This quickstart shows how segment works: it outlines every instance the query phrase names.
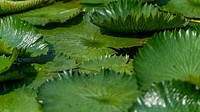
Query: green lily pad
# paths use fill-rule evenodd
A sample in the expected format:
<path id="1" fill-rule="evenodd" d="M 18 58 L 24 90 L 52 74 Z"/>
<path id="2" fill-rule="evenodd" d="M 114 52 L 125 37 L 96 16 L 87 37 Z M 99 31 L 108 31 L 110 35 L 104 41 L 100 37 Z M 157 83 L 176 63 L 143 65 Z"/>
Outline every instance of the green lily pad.
<path id="1" fill-rule="evenodd" d="M 200 11 L 199 7 L 200 3 L 199 0 L 167 0 L 168 2 L 164 4 L 161 5 L 161 6 L 163 10 L 175 13 L 179 13 L 182 14 L 187 17 L 194 18 L 200 18 L 200 14 L 199 16 Z M 159 3 L 159 0 L 155 0 L 155 1 Z"/>
<path id="2" fill-rule="evenodd" d="M 61 23 L 65 22 L 70 19 L 78 15 L 82 12 L 81 5 L 78 0 L 73 0 L 65 3 L 59 2 L 58 2 L 52 5 L 37 9 L 26 12 L 19 14 L 13 16 L 24 20 L 25 20 L 34 25 L 41 25 L 43 26 L 49 23 L 54 22 L 61 22 Z"/>
<path id="3" fill-rule="evenodd" d="M 200 103 L 199 105 L 200 99 L 200 91 L 195 89 L 195 85 L 191 85 L 193 84 L 187 82 L 173 81 L 164 81 L 160 83 L 155 85 L 151 88 L 143 95 L 139 97 L 137 101 L 130 110 L 129 112 L 199 112 L 200 108 Z"/>
<path id="4" fill-rule="evenodd" d="M 119 48 L 137 46 L 141 46 L 143 43 L 143 41 L 146 42 L 147 38 L 144 38 L 140 39 L 139 37 L 135 36 L 135 38 L 125 37 L 116 37 L 102 34 L 99 27 L 96 26 L 89 22 L 89 20 L 84 17 L 84 19 L 79 22 L 81 23 L 74 23 L 78 21 L 77 18 L 71 21 L 62 24 L 62 26 L 57 26 L 59 25 L 51 24 L 54 26 L 46 26 L 47 29 L 44 28 L 40 30 L 42 34 L 46 37 L 45 39 L 53 45 L 54 45 L 55 50 L 58 51 L 62 52 L 67 55 L 81 62 L 85 60 L 91 59 L 95 59 L 98 57 L 102 56 L 111 55 L 115 53 L 115 51 L 108 47 Z M 83 17 L 78 17 L 81 18 Z"/>
<path id="5" fill-rule="evenodd" d="M 23 87 L 24 88 L 17 89 L 14 91 L 4 95 L 0 95 L 0 102 L 2 102 L 0 106 L 0 111 L 3 112 L 40 112 L 40 106 L 35 98 L 35 92 L 28 90 L 27 90 Z"/>
<path id="6" fill-rule="evenodd" d="M 134 63 L 133 63 L 136 74 L 138 81 L 138 82 L 142 89 L 146 89 L 154 82 L 159 82 L 163 80 L 179 79 L 187 81 L 189 81 L 194 84 L 195 84 L 200 87 L 200 67 L 199 69 L 200 61 L 199 62 L 200 54 L 200 34 L 195 31 L 186 30 L 188 31 L 179 30 L 181 31 L 165 31 L 165 32 L 154 35 L 152 39 L 151 38 L 145 46 L 138 52 L 140 53 L 136 55 Z"/>
<path id="7" fill-rule="evenodd" d="M 109 31 L 115 32 L 118 33 L 135 33 L 148 32 L 166 29 L 169 29 L 183 27 L 185 23 L 186 24 L 187 24 L 186 20 L 183 16 L 179 15 L 174 15 L 170 13 L 160 12 L 158 8 L 153 5 L 147 5 L 149 4 L 142 5 L 134 0 L 117 0 L 119 1 L 111 2 L 103 7 L 95 9 L 91 16 L 91 22 L 100 27 Z"/>
<path id="8" fill-rule="evenodd" d="M 137 90 L 137 86 L 135 78 L 126 74 L 122 74 L 107 70 L 105 70 L 105 71 L 98 75 L 90 74 L 85 74 L 77 72 L 67 72 L 60 77 L 59 79 L 51 80 L 47 82 L 39 88 L 38 96 L 38 100 L 42 105 L 42 107 L 43 111 L 54 112 L 61 112 L 65 111 L 72 112 L 105 112 L 122 111 L 126 111 L 132 104 L 132 102 L 136 100 L 136 98 L 141 92 Z"/>
<path id="9" fill-rule="evenodd" d="M 43 54 L 45 54 L 48 50 L 47 45 L 44 41 L 42 37 L 42 34 L 39 34 L 37 30 L 30 24 L 29 23 L 19 19 L 14 18 L 9 16 L 10 17 L 5 17 L 2 19 L 0 19 L 0 39 L 3 41 L 7 42 L 10 47 L 24 50 L 28 53 L 31 53 L 32 56 L 37 56 Z M 22 53 L 21 51 L 20 55 Z"/>
<path id="10" fill-rule="evenodd" d="M 129 63 L 127 63 L 129 59 L 128 56 L 106 56 L 104 57 L 98 58 L 94 60 L 91 60 L 85 61 L 78 66 L 79 70 L 82 71 L 86 72 L 87 73 L 99 73 L 103 67 L 105 69 L 110 69 L 121 73 L 125 72 L 130 75 L 134 74 L 133 73 L 132 59 Z"/>
<path id="11" fill-rule="evenodd" d="M 18 12 L 28 10 L 35 8 L 36 8 L 40 7 L 45 6 L 54 2 L 56 1 L 54 0 L 1 0 L 0 3 L 0 15 L 5 14 Z"/>

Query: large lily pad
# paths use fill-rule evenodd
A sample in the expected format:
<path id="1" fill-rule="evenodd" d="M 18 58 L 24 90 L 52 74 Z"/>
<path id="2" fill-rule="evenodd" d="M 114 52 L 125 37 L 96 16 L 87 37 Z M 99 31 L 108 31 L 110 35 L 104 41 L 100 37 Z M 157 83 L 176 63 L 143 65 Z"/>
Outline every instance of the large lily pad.
<path id="1" fill-rule="evenodd" d="M 144 48 L 140 50 L 139 54 L 135 57 L 134 66 L 139 85 L 140 85 L 142 89 L 146 89 L 154 82 L 159 82 L 163 80 L 178 79 L 189 81 L 195 84 L 199 87 L 200 87 L 200 60 L 199 62 L 200 54 L 200 34 L 195 31 L 186 30 L 188 31 L 179 30 L 181 31 L 165 31 L 164 33 L 160 33 L 153 36 L 144 47 Z"/>
<path id="2" fill-rule="evenodd" d="M 0 19 L 0 38 L 1 40 L 7 42 L 9 47 L 20 49 L 27 52 L 26 54 L 30 53 L 33 56 L 42 55 L 40 54 L 45 54 L 47 51 L 48 50 L 47 45 L 43 39 L 42 36 L 43 35 L 37 32 L 39 31 L 30 24 L 29 23 L 19 19 L 14 18 L 9 16 L 2 19 Z"/>
<path id="3" fill-rule="evenodd" d="M 186 21 L 184 17 L 180 15 L 174 15 L 170 13 L 160 12 L 158 8 L 153 5 L 151 5 L 145 4 L 144 6 L 134 0 L 117 0 L 119 1 L 112 2 L 108 4 L 103 7 L 95 9 L 91 17 L 91 22 L 100 27 L 109 31 L 120 33 L 133 33 L 148 32 L 166 29 L 181 27 L 185 24 Z"/>
<path id="4" fill-rule="evenodd" d="M 102 56 L 111 55 L 115 53 L 116 52 L 108 47 L 119 48 L 136 46 L 140 46 L 148 39 L 146 38 L 139 39 L 136 35 L 135 38 L 125 37 L 117 37 L 105 35 L 102 34 L 99 27 L 96 26 L 91 23 L 85 17 L 82 21 L 76 19 L 73 20 L 66 23 L 61 26 L 56 26 L 54 23 L 53 26 L 46 26 L 47 28 L 48 29 L 41 29 L 41 33 L 45 36 L 47 41 L 54 45 L 55 50 L 58 51 L 62 52 L 67 55 L 73 58 L 74 58 L 80 62 L 90 59 L 95 59 L 98 57 Z M 80 23 L 76 24 L 78 23 L 75 22 L 80 21 Z M 51 29 L 50 31 L 48 28 L 52 28 Z M 79 16 L 79 18 L 83 18 L 81 17 Z"/>
<path id="5" fill-rule="evenodd" d="M 77 72 L 68 72 L 61 76 L 59 79 L 51 80 L 47 82 L 39 88 L 38 99 L 41 104 L 42 102 L 43 110 L 43 111 L 54 112 L 61 112 L 65 111 L 72 112 L 104 112 L 123 111 L 127 111 L 127 109 L 131 106 L 132 102 L 136 100 L 136 97 L 141 93 L 137 90 L 137 86 L 135 78 L 126 74 L 121 74 L 111 71 L 105 70 L 107 71 L 105 71 L 98 75 L 90 74 L 85 74 Z"/>
<path id="6" fill-rule="evenodd" d="M 161 5 L 161 6 L 163 10 L 175 13 L 180 13 L 187 17 L 194 18 L 200 18 L 199 12 L 200 14 L 199 4 L 200 4 L 199 0 L 166 0 L 167 2 L 163 4 L 160 4 L 160 1 L 161 0 L 155 0 L 157 3 Z"/>
<path id="7" fill-rule="evenodd" d="M 195 89 L 195 85 L 192 85 L 191 83 L 176 81 L 163 81 L 163 82 L 156 85 L 148 90 L 145 94 L 138 98 L 137 103 L 136 102 L 130 111 L 131 112 L 199 112 L 200 108 L 200 91 Z"/>
<path id="8" fill-rule="evenodd" d="M 49 23 L 54 22 L 60 22 L 62 23 L 76 16 L 82 12 L 81 7 L 82 7 L 80 3 L 76 0 L 71 0 L 73 1 L 65 2 L 67 3 L 58 2 L 52 5 L 45 7 L 33 10 L 19 14 L 13 16 L 19 18 L 20 18 L 27 21 L 32 24 L 35 25 L 43 25 L 43 26 Z"/>

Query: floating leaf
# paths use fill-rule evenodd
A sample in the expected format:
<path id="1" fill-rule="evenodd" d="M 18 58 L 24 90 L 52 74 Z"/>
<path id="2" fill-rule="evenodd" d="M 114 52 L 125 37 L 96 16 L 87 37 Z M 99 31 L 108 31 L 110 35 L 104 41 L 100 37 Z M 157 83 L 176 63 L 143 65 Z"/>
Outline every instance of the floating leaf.
<path id="1" fill-rule="evenodd" d="M 199 0 L 166 0 L 167 2 L 163 4 L 160 4 L 163 10 L 168 11 L 175 13 L 180 13 L 187 17 L 194 18 L 200 18 L 199 12 L 200 14 L 199 4 L 200 4 Z M 159 5 L 160 1 L 159 0 L 155 0 Z"/>
<path id="2" fill-rule="evenodd" d="M 195 85 L 189 84 L 191 83 L 176 81 L 163 81 L 163 82 L 156 85 L 148 90 L 145 94 L 138 98 L 137 103 L 135 103 L 130 111 L 131 112 L 199 112 L 200 108 L 200 91 L 195 89 Z"/>
<path id="3" fill-rule="evenodd" d="M 182 27 L 186 22 L 185 18 L 180 15 L 174 15 L 170 13 L 168 13 L 160 12 L 158 8 L 153 5 L 151 5 L 145 4 L 144 6 L 134 1 L 136 0 L 117 0 L 119 1 L 112 2 L 108 4 L 104 7 L 95 9 L 91 16 L 91 22 L 100 27 L 109 31 L 120 33 L 133 33 L 148 32 L 160 30 L 167 29 Z"/>
<path id="4" fill-rule="evenodd" d="M 25 50 L 29 53 L 32 53 L 33 56 L 41 55 L 46 53 L 48 49 L 47 50 L 47 45 L 42 38 L 42 35 L 38 33 L 38 31 L 30 24 L 26 22 L 19 19 L 18 19 L 11 17 L 6 17 L 2 19 L 0 19 L 0 39 L 8 43 L 9 46 L 13 48 L 21 49 Z"/>
<path id="5" fill-rule="evenodd" d="M 121 111 L 125 111 L 130 107 L 132 103 L 140 93 L 137 89 L 136 79 L 132 77 L 134 76 L 129 76 L 126 74 L 120 74 L 112 71 L 106 70 L 105 71 L 98 75 L 90 74 L 85 74 L 77 72 L 67 72 L 58 79 L 56 80 L 51 80 L 47 82 L 39 88 L 38 98 L 39 102 L 41 102 L 43 107 L 43 111 L 54 112 L 61 112 L 65 111 L 72 112 L 106 112 Z"/>
<path id="6" fill-rule="evenodd" d="M 130 75 L 134 74 L 133 73 L 133 70 L 132 61 L 128 62 L 130 63 L 127 63 L 129 59 L 128 56 L 107 56 L 99 58 L 98 58 L 94 60 L 91 60 L 85 61 L 78 66 L 79 70 L 83 71 L 87 73 L 91 73 L 90 72 L 94 73 L 98 73 L 100 72 L 102 68 L 108 69 L 112 69 L 113 70 L 121 73 L 125 72 Z"/>
<path id="7" fill-rule="evenodd" d="M 200 34 L 195 31 L 186 30 L 188 31 L 179 30 L 181 31 L 171 31 L 173 32 L 167 31 L 154 35 L 152 39 L 150 39 L 146 45 L 144 45 L 143 49 L 141 49 L 138 55 L 136 55 L 134 63 L 134 70 L 135 70 L 139 85 L 142 87 L 140 88 L 146 89 L 154 82 L 159 82 L 163 80 L 179 79 L 183 80 L 188 81 L 195 84 L 200 87 L 200 65 L 200 60 L 199 62 L 200 54 Z"/>
<path id="8" fill-rule="evenodd" d="M 4 95 L 0 95 L 0 102 L 2 102 L 0 106 L 0 111 L 3 112 L 40 112 L 40 105 L 38 104 L 36 99 L 35 98 L 35 92 L 28 90 L 27 90 L 23 87 L 24 88 L 17 89 L 14 91 Z"/>
<path id="9" fill-rule="evenodd" d="M 47 5 L 52 3 L 56 1 L 54 0 L 1 0 L 0 3 L 0 15 L 5 14 L 11 13 L 18 12 L 30 9 L 39 7 Z"/>
<path id="10" fill-rule="evenodd" d="M 82 12 L 80 3 L 76 0 L 71 0 L 73 1 L 65 2 L 67 3 L 58 2 L 55 4 L 45 7 L 33 10 L 19 14 L 13 16 L 24 20 L 25 20 L 34 25 L 41 25 L 43 26 L 49 23 L 54 22 L 60 22 L 62 23 L 76 16 Z"/>
<path id="11" fill-rule="evenodd" d="M 80 21 L 81 23 L 77 24 L 76 22 L 79 21 L 75 19 L 64 24 L 63 22 L 62 26 L 56 26 L 54 23 L 52 29 L 51 26 L 46 26 L 47 28 L 51 28 L 51 30 L 47 29 L 40 29 L 41 33 L 45 36 L 47 41 L 54 45 L 56 51 L 59 51 L 73 58 L 74 58 L 80 62 L 90 59 L 95 59 L 98 57 L 107 55 L 111 55 L 115 53 L 116 52 L 108 47 L 120 48 L 136 46 L 140 46 L 144 43 L 142 42 L 147 40 L 147 38 L 138 39 L 140 38 L 118 37 L 110 36 L 101 34 L 99 27 L 96 26 L 91 23 L 86 19 L 84 17 L 84 20 Z M 78 17 L 81 18 L 83 17 Z"/>

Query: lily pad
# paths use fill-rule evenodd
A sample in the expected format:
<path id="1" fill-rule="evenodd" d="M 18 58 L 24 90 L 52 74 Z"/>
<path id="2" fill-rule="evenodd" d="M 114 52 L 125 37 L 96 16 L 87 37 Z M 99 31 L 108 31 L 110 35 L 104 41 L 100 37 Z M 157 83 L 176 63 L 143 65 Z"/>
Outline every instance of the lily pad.
<path id="1" fill-rule="evenodd" d="M 105 69 L 110 69 L 121 73 L 125 72 L 130 75 L 134 74 L 133 73 L 132 59 L 129 63 L 127 63 L 129 59 L 128 56 L 106 56 L 104 57 L 103 57 L 92 60 L 85 61 L 78 66 L 79 70 L 88 73 L 92 72 L 93 73 L 99 73 L 103 67 Z"/>
<path id="2" fill-rule="evenodd" d="M 40 106 L 35 98 L 35 92 L 28 90 L 27 90 L 23 87 L 24 88 L 17 89 L 14 91 L 4 95 L 0 95 L 0 102 L 2 102 L 0 106 L 0 111 L 3 112 L 40 112 Z"/>
<path id="3" fill-rule="evenodd" d="M 67 72 L 64 74 L 58 79 L 51 80 L 47 82 L 39 88 L 38 96 L 38 100 L 42 105 L 42 109 L 43 111 L 54 112 L 61 112 L 65 111 L 72 112 L 104 112 L 123 111 L 127 111 L 127 110 L 132 104 L 132 102 L 136 100 L 136 98 L 141 92 L 137 90 L 137 86 L 135 78 L 126 74 L 122 74 L 107 70 L 105 70 L 105 71 L 98 75 L 90 74 L 85 74 L 78 72 Z"/>
<path id="4" fill-rule="evenodd" d="M 0 39 L 8 43 L 9 46 L 13 48 L 20 49 L 23 51 L 27 51 L 26 54 L 30 53 L 32 57 L 33 56 L 39 56 L 37 55 L 45 54 L 48 50 L 47 45 L 43 39 L 42 36 L 43 35 L 37 32 L 39 31 L 30 24 L 29 23 L 19 19 L 14 18 L 10 16 L 7 17 L 2 18 L 4 19 L 0 19 Z M 20 54 L 23 53 L 22 51 Z"/>
<path id="5" fill-rule="evenodd" d="M 70 19 L 78 15 L 82 12 L 82 7 L 78 0 L 72 0 L 66 3 L 58 2 L 52 5 L 37 9 L 22 13 L 13 16 L 24 20 L 25 20 L 34 25 L 41 25 L 43 26 L 49 23 L 54 22 L 61 22 L 61 23 L 65 22 Z"/>
<path id="6" fill-rule="evenodd" d="M 199 69 L 200 61 L 199 62 L 200 54 L 200 35 L 196 31 L 192 31 L 188 30 L 187 31 L 181 30 L 177 31 L 166 31 L 162 33 L 156 34 L 148 42 L 139 52 L 136 56 L 133 64 L 134 66 L 134 70 L 135 70 L 139 85 L 140 85 L 142 89 L 146 89 L 154 82 L 159 82 L 163 80 L 179 79 L 181 80 L 188 81 L 200 87 L 200 67 Z"/>
<path id="7" fill-rule="evenodd" d="M 164 81 L 160 83 L 155 85 L 151 88 L 143 95 L 138 98 L 137 103 L 134 103 L 134 105 L 130 111 L 131 112 L 199 112 L 200 108 L 200 91 L 195 89 L 195 85 L 190 84 L 192 83 L 177 81 Z"/>
<path id="8" fill-rule="evenodd" d="M 161 5 L 161 6 L 163 10 L 175 13 L 179 13 L 182 14 L 187 17 L 194 18 L 200 18 L 200 14 L 199 16 L 200 10 L 199 8 L 200 2 L 199 0 L 165 0 L 169 2 L 166 3 Z M 159 3 L 159 0 L 155 0 L 155 1 Z"/>
<path id="9" fill-rule="evenodd" d="M 147 4 L 143 5 L 139 3 L 134 0 L 117 0 L 119 1 L 111 2 L 103 7 L 95 9 L 91 16 L 91 22 L 100 27 L 109 31 L 119 33 L 135 33 L 148 32 L 166 29 L 169 29 L 183 27 L 187 20 L 182 16 L 180 15 L 174 15 L 170 13 L 161 12 L 157 7 L 151 4 L 149 5 Z"/>
<path id="10" fill-rule="evenodd" d="M 108 47 L 119 48 L 136 46 L 140 46 L 146 42 L 148 38 L 144 38 L 140 39 L 136 35 L 135 38 L 125 37 L 116 37 L 102 34 L 99 27 L 96 26 L 89 22 L 89 20 L 84 17 L 85 18 L 79 22 L 81 23 L 74 23 L 79 20 L 73 19 L 75 20 L 67 22 L 64 24 L 63 22 L 62 26 L 56 26 L 55 24 L 51 24 L 54 26 L 49 30 L 48 28 L 52 27 L 51 26 L 47 26 L 46 25 L 47 29 L 44 29 L 44 28 L 40 30 L 43 35 L 45 36 L 47 41 L 54 45 L 55 50 L 58 51 L 62 52 L 67 55 L 79 61 L 77 62 L 81 62 L 85 60 L 91 59 L 95 59 L 98 57 L 102 56 L 111 55 L 115 53 L 115 51 Z M 81 17 L 80 17 L 78 18 L 83 18 Z"/>

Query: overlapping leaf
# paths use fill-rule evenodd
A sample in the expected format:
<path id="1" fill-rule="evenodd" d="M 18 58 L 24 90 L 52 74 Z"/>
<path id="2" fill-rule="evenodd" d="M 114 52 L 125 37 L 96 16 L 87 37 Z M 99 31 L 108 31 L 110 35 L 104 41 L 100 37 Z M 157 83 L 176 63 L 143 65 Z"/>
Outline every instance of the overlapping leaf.
<path id="1" fill-rule="evenodd" d="M 122 111 L 126 111 L 130 107 L 132 103 L 140 93 L 137 89 L 137 87 L 136 80 L 131 76 L 126 75 L 128 74 L 121 74 L 111 71 L 105 70 L 105 71 L 98 75 L 90 74 L 85 74 L 77 72 L 68 72 L 61 76 L 60 79 L 54 80 L 47 82 L 39 88 L 38 98 L 39 102 L 41 102 L 43 106 L 43 111 L 54 112 L 61 112 L 65 111 L 72 112 L 103 112 Z"/>
<path id="2" fill-rule="evenodd" d="M 104 57 L 98 58 L 94 60 L 91 60 L 85 61 L 78 66 L 79 70 L 83 71 L 87 73 L 91 73 L 90 72 L 94 73 L 98 73 L 100 72 L 102 68 L 109 69 L 122 73 L 125 72 L 130 75 L 134 74 L 133 73 L 133 70 L 132 61 L 128 62 L 130 63 L 127 63 L 129 59 L 128 60 L 128 56 L 106 56 Z"/>
<path id="3" fill-rule="evenodd" d="M 67 55 L 81 62 L 84 60 L 91 59 L 95 59 L 98 57 L 107 55 L 111 55 L 115 53 L 116 52 L 108 47 L 121 48 L 126 47 L 139 46 L 143 44 L 147 39 L 148 38 L 144 38 L 140 39 L 139 38 L 119 37 L 110 36 L 101 34 L 101 32 L 99 28 L 88 21 L 87 19 L 79 20 L 77 20 L 77 18 L 72 21 L 70 21 L 64 24 L 64 23 L 60 26 L 54 27 L 57 25 L 53 24 L 53 26 L 45 26 L 52 29 L 50 30 L 46 29 L 46 30 L 42 29 L 40 30 L 43 35 L 47 38 L 45 39 L 55 46 L 55 50 L 62 52 Z M 78 24 L 77 21 L 81 21 Z M 78 18 L 83 18 L 79 16 Z"/>
<path id="4" fill-rule="evenodd" d="M 2 19 L 0 19 L 0 39 L 5 42 L 9 44 L 7 45 L 13 48 L 22 49 L 22 51 L 25 50 L 33 56 L 42 55 L 40 54 L 45 54 L 47 51 L 48 50 L 47 45 L 42 38 L 42 34 L 38 33 L 38 31 L 30 24 L 26 22 L 19 19 L 18 19 L 11 17 L 6 17 Z"/>
<path id="5" fill-rule="evenodd" d="M 174 15 L 170 13 L 168 13 L 160 12 L 156 6 L 145 4 L 144 6 L 134 1 L 136 0 L 117 0 L 119 1 L 112 2 L 108 4 L 101 8 L 97 8 L 92 14 L 91 18 L 91 22 L 100 27 L 109 31 L 120 33 L 134 33 L 147 32 L 173 28 L 182 27 L 184 23 L 185 25 L 186 20 L 180 15 Z"/>
<path id="6" fill-rule="evenodd" d="M 5 76 L 1 76 L 1 74 L 9 69 L 15 60 L 18 56 L 18 51 L 16 50 L 14 50 L 12 55 L 10 56 L 1 55 L 0 58 L 0 82 L 5 79 L 3 77 Z"/>
<path id="7" fill-rule="evenodd" d="M 78 66 L 75 60 L 71 58 L 65 54 L 61 52 L 59 53 L 53 54 L 56 56 L 53 58 L 54 59 L 44 64 L 38 64 L 39 69 L 44 72 L 48 73 L 53 72 L 57 72 L 61 71 L 68 70 L 75 68 Z"/>
<path id="8" fill-rule="evenodd" d="M 145 94 L 138 98 L 137 103 L 135 103 L 130 111 L 131 112 L 199 112 L 200 108 L 200 91 L 195 89 L 195 85 L 189 84 L 191 83 L 176 81 L 163 81 L 163 82 L 156 85 L 148 90 Z"/>
<path id="9" fill-rule="evenodd" d="M 13 16 L 16 17 L 17 17 L 27 21 L 30 23 L 32 23 L 34 25 L 43 25 L 43 26 L 49 23 L 54 22 L 60 22 L 62 23 L 76 16 L 81 13 L 82 10 L 81 9 L 82 6 L 81 5 L 77 0 L 73 0 L 65 3 L 59 2 L 58 2 L 55 4 L 45 7 L 33 10 L 23 13 L 15 15 Z"/>
<path id="10" fill-rule="evenodd" d="M 163 2 L 161 5 L 160 0 L 154 0 L 159 4 L 160 4 L 163 10 L 175 13 L 180 13 L 187 17 L 194 18 L 200 18 L 199 12 L 200 14 L 199 4 L 200 4 L 199 0 L 166 0 L 167 2 L 163 4 Z"/>
<path id="11" fill-rule="evenodd" d="M 195 31 L 186 30 L 188 31 L 179 30 L 181 31 L 171 31 L 173 32 L 167 31 L 154 35 L 152 39 L 148 41 L 149 43 L 145 45 L 143 49 L 141 49 L 139 53 L 136 57 L 134 63 L 134 67 L 138 81 L 138 82 L 142 89 L 146 89 L 154 82 L 159 82 L 163 80 L 178 79 L 189 81 L 194 84 L 195 84 L 200 87 L 200 67 L 199 69 L 200 61 L 199 62 L 200 54 L 200 34 Z"/>

